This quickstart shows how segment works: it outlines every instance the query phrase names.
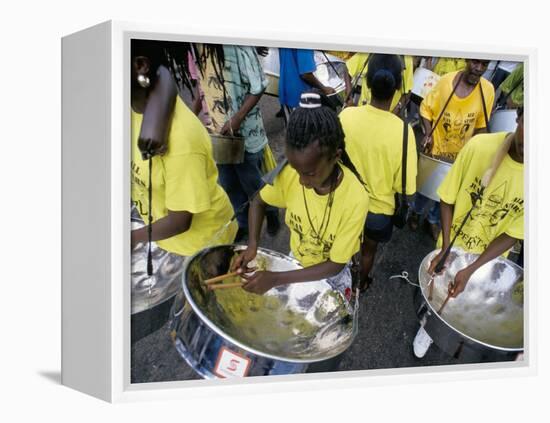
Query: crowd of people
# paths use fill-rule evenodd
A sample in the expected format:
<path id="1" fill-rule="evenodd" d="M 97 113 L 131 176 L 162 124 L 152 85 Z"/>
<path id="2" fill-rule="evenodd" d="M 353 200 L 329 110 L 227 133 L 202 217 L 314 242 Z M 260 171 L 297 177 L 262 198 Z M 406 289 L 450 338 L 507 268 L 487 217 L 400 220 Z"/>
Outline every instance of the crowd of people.
<path id="1" fill-rule="evenodd" d="M 260 295 L 279 285 L 325 279 L 348 300 L 369 288 L 379 244 L 390 241 L 394 226 L 417 230 L 422 225 L 442 250 L 431 265 L 431 272 L 458 231 L 456 246 L 480 256 L 473 264 L 459 272 L 448 288 L 453 297 L 461 294 L 473 272 L 486 262 L 506 253 L 523 239 L 524 205 L 523 182 L 523 66 L 475 59 L 429 58 L 383 54 L 327 52 L 345 60 L 345 89 L 341 102 L 334 102 L 336 88 L 327 86 L 315 76 L 316 64 L 313 50 L 280 48 L 278 52 L 280 67 L 278 95 L 286 127 L 285 156 L 278 164 L 274 162 L 259 103 L 268 83 L 260 58 L 267 50 L 261 47 L 175 43 L 132 40 L 132 114 L 132 200 L 147 226 L 131 232 L 132 247 L 151 240 L 174 255 L 189 256 L 210 245 L 238 242 L 248 246 L 233 264 L 244 280 L 243 289 Z M 267 234 L 274 237 L 281 228 L 279 209 L 284 209 L 284 221 L 290 233 L 290 253 L 304 268 L 288 272 L 254 271 L 247 266 L 255 258 L 265 217 Z M 438 191 L 441 201 L 434 202 L 417 192 L 416 181 L 419 152 L 454 164 Z M 216 163 L 211 143 L 213 135 L 244 143 L 244 155 L 233 163 Z M 442 77 L 418 105 L 412 99 L 413 73 L 419 65 Z M 512 133 L 488 133 L 490 116 L 496 108 L 517 109 L 517 129 Z M 432 341 L 421 327 L 413 345 L 416 356 L 423 356 Z M 461 227 L 462 219 L 474 208 L 470 219 Z"/>

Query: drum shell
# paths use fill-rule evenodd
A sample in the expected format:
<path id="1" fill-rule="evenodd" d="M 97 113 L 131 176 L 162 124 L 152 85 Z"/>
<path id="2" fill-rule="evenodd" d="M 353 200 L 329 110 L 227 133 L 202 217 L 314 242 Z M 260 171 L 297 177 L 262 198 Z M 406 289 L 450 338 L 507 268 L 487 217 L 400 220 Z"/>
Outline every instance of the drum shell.
<path id="1" fill-rule="evenodd" d="M 245 141 L 243 137 L 225 136 L 214 134 L 210 134 L 212 142 L 213 155 L 214 161 L 218 164 L 239 164 L 244 162 L 245 152 Z"/>
<path id="2" fill-rule="evenodd" d="M 500 132 L 515 132 L 517 125 L 516 118 L 517 120 L 517 110 L 513 109 L 505 109 L 503 110 L 496 110 L 492 115 L 489 124 L 489 130 L 491 133 Z"/>
<path id="3" fill-rule="evenodd" d="M 225 318 L 220 321 L 217 317 L 209 314 L 223 312 L 216 299 L 207 296 L 207 291 L 202 282 L 204 277 L 212 277 L 211 273 L 205 274 L 205 268 L 209 272 L 217 269 L 214 274 L 219 274 L 220 263 L 225 267 L 229 262 L 227 252 L 242 250 L 243 246 L 228 245 L 208 248 L 187 260 L 182 279 L 183 290 L 177 295 L 172 308 L 170 324 L 172 340 L 179 353 L 194 370 L 204 378 L 227 377 L 220 373 L 218 364 L 223 356 L 227 354 L 242 362 L 248 362 L 245 374 L 235 376 L 249 376 L 303 373 L 313 364 L 328 362 L 343 353 L 351 344 L 356 334 L 357 313 L 352 313 L 344 320 L 339 313 L 335 319 L 325 320 L 332 323 L 315 331 L 315 341 L 310 343 L 303 333 L 296 333 L 296 339 L 306 339 L 307 348 L 287 356 L 280 350 L 262 349 L 260 344 L 242 340 L 242 326 L 233 326 L 236 330 L 228 330 L 224 325 L 231 321 Z M 325 280 L 277 288 L 264 295 L 283 299 L 281 304 L 292 304 L 304 310 L 315 311 L 308 304 L 319 304 L 318 300 L 325 298 L 323 293 L 332 292 Z M 276 252 L 260 248 L 257 256 L 270 254 L 271 264 L 268 268 L 278 271 L 282 271 L 300 268 L 299 263 L 295 260 Z M 254 316 L 259 321 L 265 321 L 269 314 L 246 314 L 242 317 L 247 321 Z M 244 306 L 249 299 L 245 298 L 245 303 L 231 303 L 239 307 Z M 304 293 L 306 296 L 296 296 L 293 292 Z M 314 350 L 319 345 L 323 345 L 322 350 Z M 311 295 L 313 291 L 321 293 L 317 296 Z M 217 257 L 220 261 L 213 261 L 210 257 Z M 265 330 L 260 331 L 266 333 L 273 333 Z M 309 289 L 306 284 L 313 284 Z M 227 316 L 224 311 L 221 316 Z M 314 345 L 313 350 L 308 347 Z M 318 322 L 324 322 L 323 318 Z"/>
<path id="4" fill-rule="evenodd" d="M 131 284 L 132 288 L 131 299 L 131 311 L 132 315 L 151 315 L 146 311 L 151 311 L 173 297 L 180 288 L 180 280 L 183 269 L 185 257 L 166 251 L 161 248 L 154 242 L 152 242 L 151 249 L 152 253 L 153 275 L 149 277 L 146 270 L 148 243 L 143 243 L 135 248 L 132 252 L 132 265 Z M 133 207 L 131 213 L 131 223 L 132 229 L 137 229 L 145 225 L 136 209 Z M 143 321 L 149 319 L 140 317 L 136 320 Z M 152 315 L 157 314 L 153 310 Z M 167 316 L 168 313 L 162 313 Z"/>
<path id="5" fill-rule="evenodd" d="M 446 294 L 446 285 L 442 288 L 443 279 L 434 279 L 434 296 L 432 300 L 428 299 L 429 292 L 426 269 L 439 250 L 435 250 L 425 257 L 419 270 L 419 280 L 421 288 L 418 288 L 414 298 L 417 316 L 436 345 L 448 354 L 460 359 L 474 362 L 487 361 L 501 361 L 514 360 L 519 352 L 523 352 L 523 347 L 517 346 L 500 346 L 476 338 L 458 329 L 456 318 L 461 315 L 468 316 L 468 312 L 461 308 L 459 313 L 452 309 L 454 301 L 476 298 L 478 303 L 471 304 L 477 310 L 492 303 L 491 295 L 501 302 L 504 292 L 498 292 L 498 282 L 490 279 L 479 279 L 481 274 L 500 275 L 513 287 L 523 279 L 523 272 L 518 266 L 501 257 L 489 262 L 472 275 L 469 284 L 477 284 L 476 288 L 483 287 L 486 295 L 478 295 L 478 291 L 467 292 L 471 287 L 467 286 L 466 290 L 456 299 L 451 299 L 441 316 L 437 312 Z M 457 248 L 453 248 L 447 266 L 453 267 L 451 263 L 457 255 L 461 258 L 466 257 L 466 262 L 472 262 L 478 255 L 466 253 Z M 485 323 L 488 319 L 478 319 L 486 327 L 490 327 L 490 323 Z M 487 313 L 488 308 L 479 312 Z M 506 272 L 502 269 L 503 265 L 507 268 Z"/>
<path id="6" fill-rule="evenodd" d="M 225 349 L 239 355 L 251 361 L 245 376 L 258 376 L 302 373 L 307 370 L 308 363 L 296 363 L 260 356 L 249 351 L 221 336 L 206 324 L 193 310 L 189 303 L 185 301 L 183 309 L 178 311 L 174 309 L 180 301 L 176 298 L 171 315 L 171 332 L 174 345 L 178 352 L 193 369 L 202 377 L 206 379 L 215 379 L 223 377 L 216 373 L 215 368 L 220 356 Z"/>
<path id="7" fill-rule="evenodd" d="M 452 164 L 430 157 L 420 153 L 419 155 L 417 175 L 417 192 L 418 192 L 434 201 L 440 201 L 440 197 L 437 193 L 438 188 L 451 168 Z"/>
<path id="8" fill-rule="evenodd" d="M 415 70 L 413 77 L 413 87 L 411 91 L 414 99 L 415 97 L 417 103 L 419 104 L 433 88 L 437 83 L 440 79 L 440 76 L 433 72 L 425 68 L 420 67 Z"/>

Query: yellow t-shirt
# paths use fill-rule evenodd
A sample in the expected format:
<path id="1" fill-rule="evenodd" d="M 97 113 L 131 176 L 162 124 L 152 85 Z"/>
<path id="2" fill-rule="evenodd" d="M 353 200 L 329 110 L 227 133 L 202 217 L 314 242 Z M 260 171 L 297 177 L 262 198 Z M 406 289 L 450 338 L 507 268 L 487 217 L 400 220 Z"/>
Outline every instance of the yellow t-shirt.
<path id="1" fill-rule="evenodd" d="M 260 191 L 260 195 L 264 202 L 279 208 L 286 208 L 285 221 L 290 230 L 290 247 L 293 254 L 305 268 L 329 260 L 336 263 L 348 263 L 353 255 L 359 250 L 361 237 L 368 209 L 368 196 L 364 188 L 353 173 L 343 165 L 339 165 L 343 171 L 343 178 L 334 192 L 333 207 L 327 208 L 328 195 L 319 195 L 312 189 L 307 189 L 299 183 L 299 174 L 288 164 L 275 179 L 274 185 L 267 185 Z M 324 226 L 320 228 L 323 222 L 323 215 L 325 215 Z M 316 232 L 320 234 L 320 239 L 316 236 Z"/>
<path id="2" fill-rule="evenodd" d="M 460 98 L 454 95 L 447 107 L 433 134 L 433 142 L 432 155 L 437 156 L 453 161 L 466 142 L 473 136 L 475 129 L 487 127 L 484 114 L 480 89 L 477 85 L 466 98 Z M 423 100 L 420 107 L 420 115 L 435 124 L 443 108 L 453 89 L 453 81 L 458 72 L 445 74 Z M 492 84 L 482 77 L 480 81 L 485 99 L 486 108 L 489 120 L 494 99 L 494 88 Z"/>
<path id="3" fill-rule="evenodd" d="M 356 76 L 363 70 L 362 74 L 362 83 L 361 96 L 358 105 L 370 104 L 371 92 L 367 85 L 367 78 L 368 64 L 364 68 L 365 62 L 369 58 L 369 53 L 357 53 L 345 62 L 349 73 L 353 81 Z M 412 56 L 404 56 L 405 67 L 402 74 L 402 86 L 397 89 L 391 102 L 390 110 L 394 109 L 402 95 L 408 93 L 413 88 L 413 60 Z"/>
<path id="4" fill-rule="evenodd" d="M 211 142 L 207 132 L 197 117 L 177 98 L 168 138 L 168 148 L 166 154 L 153 157 L 152 194 L 152 206 L 153 222 L 168 215 L 168 211 L 187 211 L 193 214 L 191 226 L 186 232 L 157 242 L 160 247 L 168 251 L 185 256 L 191 255 L 206 247 L 208 243 L 219 244 L 233 242 L 238 226 L 235 222 L 223 232 L 218 240 L 212 240 L 213 236 L 232 218 L 233 212 L 228 196 L 217 183 L 218 173 L 212 154 Z M 148 161 L 143 161 L 137 144 L 143 116 L 132 110 L 131 117 L 132 159 L 132 197 L 143 220 L 148 223 L 148 183 L 149 174 Z"/>
<path id="5" fill-rule="evenodd" d="M 346 149 L 353 163 L 369 189 L 369 212 L 388 215 L 393 215 L 395 208 L 395 202 L 394 193 L 402 191 L 402 173 L 403 121 L 392 113 L 368 105 L 359 107 L 346 108 L 339 115 L 345 135 Z M 413 129 L 409 126 L 407 158 L 406 194 L 413 195 L 416 191 L 417 157 L 416 144 Z"/>
<path id="6" fill-rule="evenodd" d="M 452 72 L 460 71 L 466 68 L 466 63 L 465 59 L 457 58 L 444 58 L 442 57 L 437 60 L 437 62 L 433 68 L 433 72 L 441 76 L 446 74 Z"/>
<path id="7" fill-rule="evenodd" d="M 466 223 L 456 241 L 455 245 L 469 252 L 481 254 L 492 241 L 504 232 L 513 238 L 524 239 L 524 181 L 523 164 L 515 161 L 507 154 L 498 169 L 475 209 Z M 451 240 L 472 205 L 471 193 L 479 192 L 482 177 L 492 162 L 493 158 L 507 134 L 501 132 L 492 134 L 481 134 L 472 138 L 458 155 L 455 162 L 439 188 L 438 193 L 442 201 L 454 205 L 454 210 L 451 228 Z"/>

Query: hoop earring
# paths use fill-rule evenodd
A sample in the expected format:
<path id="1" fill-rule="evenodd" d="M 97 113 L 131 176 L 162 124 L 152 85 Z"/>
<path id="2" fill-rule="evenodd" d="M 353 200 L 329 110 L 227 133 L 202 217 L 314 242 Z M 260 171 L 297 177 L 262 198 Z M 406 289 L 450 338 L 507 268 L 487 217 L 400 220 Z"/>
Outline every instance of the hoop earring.
<path id="1" fill-rule="evenodd" d="M 137 81 L 139 85 L 143 88 L 148 88 L 150 85 L 150 78 L 145 75 L 141 74 L 140 73 L 137 77 Z"/>

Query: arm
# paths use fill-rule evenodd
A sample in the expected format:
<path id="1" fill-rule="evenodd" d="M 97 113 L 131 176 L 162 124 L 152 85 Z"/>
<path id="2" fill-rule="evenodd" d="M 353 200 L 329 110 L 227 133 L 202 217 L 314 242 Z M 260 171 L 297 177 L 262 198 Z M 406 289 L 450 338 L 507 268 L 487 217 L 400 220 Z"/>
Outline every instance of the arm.
<path id="1" fill-rule="evenodd" d="M 220 132 L 223 135 L 230 134 L 231 130 L 234 133 L 238 132 L 241 125 L 243 121 L 251 110 L 257 105 L 263 93 L 261 93 L 256 95 L 248 94 L 245 98 L 242 105 L 238 111 L 225 123 Z"/>
<path id="2" fill-rule="evenodd" d="M 457 273 L 455 277 L 454 283 L 450 284 L 449 291 L 452 297 L 456 297 L 463 292 L 472 274 L 482 266 L 505 252 L 511 248 L 517 240 L 517 239 L 510 236 L 505 233 L 503 233 L 491 242 L 483 253 L 471 264 Z"/>
<path id="3" fill-rule="evenodd" d="M 248 216 L 249 236 L 247 249 L 240 254 L 235 260 L 232 267 L 232 271 L 239 269 L 244 272 L 252 270 L 247 267 L 248 263 L 256 257 L 258 245 L 260 239 L 261 231 L 267 205 L 261 198 L 259 194 L 257 194 L 250 204 Z"/>
<path id="4" fill-rule="evenodd" d="M 454 211 L 454 204 L 450 204 L 445 202 L 441 200 L 440 203 L 441 226 L 442 228 L 442 244 L 441 251 L 435 256 L 430 265 L 428 272 L 431 274 L 433 273 L 436 266 L 442 258 L 444 254 L 450 243 L 450 236 L 452 219 Z"/>
<path id="5" fill-rule="evenodd" d="M 353 97 L 351 94 L 353 89 L 351 77 L 349 73 L 345 67 L 344 77 L 345 89 L 345 98 L 348 98 L 348 102 L 346 106 L 352 106 L 353 104 Z"/>
<path id="6" fill-rule="evenodd" d="M 186 211 L 172 211 L 168 210 L 168 215 L 158 220 L 152 224 L 152 241 L 163 240 L 185 232 L 190 228 L 193 214 Z M 138 243 L 147 242 L 148 240 L 147 226 L 131 231 L 131 240 L 132 250 Z"/>
<path id="7" fill-rule="evenodd" d="M 312 87 L 320 89 L 323 93 L 323 94 L 328 95 L 335 93 L 335 91 L 333 88 L 324 86 L 315 76 L 312 72 L 308 72 L 300 75 L 301 79 L 302 79 Z"/>
<path id="8" fill-rule="evenodd" d="M 422 122 L 424 129 L 425 135 L 421 146 L 427 154 L 430 154 L 432 149 L 433 143 L 433 136 L 431 135 L 430 134 L 432 130 L 432 121 L 422 117 Z"/>
<path id="9" fill-rule="evenodd" d="M 259 271 L 250 276 L 244 275 L 242 276 L 246 281 L 243 287 L 247 291 L 262 295 L 270 289 L 274 287 L 299 282 L 316 281 L 336 275 L 345 267 L 345 264 L 335 263 L 329 260 L 306 268 L 297 270 L 281 272 Z"/>
<path id="10" fill-rule="evenodd" d="M 148 95 L 147 102 L 143 115 L 143 119 L 138 140 L 138 146 L 143 149 L 150 139 L 152 142 L 152 147 L 156 154 L 162 154 L 166 147 L 166 141 L 170 121 L 174 107 L 177 95 L 177 89 L 169 70 L 162 66 L 159 69 L 158 78 L 152 90 Z"/>

